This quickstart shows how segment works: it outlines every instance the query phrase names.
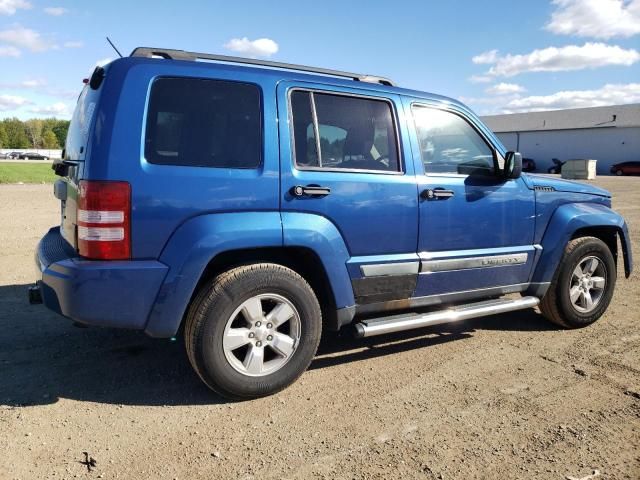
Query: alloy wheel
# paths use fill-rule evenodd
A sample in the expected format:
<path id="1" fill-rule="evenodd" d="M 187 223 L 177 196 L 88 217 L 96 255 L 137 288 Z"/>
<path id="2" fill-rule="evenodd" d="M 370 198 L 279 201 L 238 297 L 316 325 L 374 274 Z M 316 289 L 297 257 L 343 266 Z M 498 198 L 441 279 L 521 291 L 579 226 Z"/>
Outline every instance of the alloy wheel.
<path id="1" fill-rule="evenodd" d="M 571 303 L 576 310 L 581 313 L 589 313 L 595 309 L 604 295 L 606 284 L 606 269 L 604 263 L 597 257 L 591 256 L 582 259 L 575 268 L 571 277 L 569 294 Z"/>
<path id="2" fill-rule="evenodd" d="M 247 299 L 236 309 L 228 320 L 223 335 L 223 348 L 225 356 L 230 365 L 239 373 L 249 376 L 264 376 L 275 372 L 283 367 L 291 358 L 295 352 L 300 342 L 301 330 L 301 323 L 299 313 L 293 304 L 283 296 L 276 294 L 260 294 Z"/>

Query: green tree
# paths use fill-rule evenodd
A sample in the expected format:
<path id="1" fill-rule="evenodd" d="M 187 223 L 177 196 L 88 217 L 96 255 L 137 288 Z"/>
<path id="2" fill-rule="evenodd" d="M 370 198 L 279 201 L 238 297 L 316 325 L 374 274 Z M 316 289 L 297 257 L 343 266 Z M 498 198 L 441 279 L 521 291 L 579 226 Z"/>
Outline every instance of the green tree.
<path id="1" fill-rule="evenodd" d="M 50 128 L 46 128 L 43 132 L 42 137 L 42 147 L 46 149 L 55 149 L 59 148 L 58 140 L 54 132 Z"/>
<path id="2" fill-rule="evenodd" d="M 0 123 L 0 148 L 8 148 L 8 137 L 3 123 Z"/>
<path id="3" fill-rule="evenodd" d="M 17 118 L 14 117 L 3 121 L 4 128 L 7 135 L 7 148 L 13 148 L 20 149 L 29 148 L 30 144 L 25 128 L 24 123 Z"/>
<path id="4" fill-rule="evenodd" d="M 8 118 L 0 121 L 0 148 L 13 148 L 17 149 L 36 148 L 61 148 L 65 143 L 70 122 L 66 120 L 60 120 L 55 118 L 41 119 L 33 119 L 22 121 L 17 118 Z"/>
<path id="5" fill-rule="evenodd" d="M 58 144 L 60 147 L 64 147 L 69 127 L 70 122 L 65 120 L 57 120 L 55 125 L 52 127 L 52 131 L 53 131 L 57 138 Z"/>
<path id="6" fill-rule="evenodd" d="M 43 139 L 43 133 L 44 121 L 41 119 L 30 119 L 25 122 L 25 129 L 29 139 L 32 147 L 36 149 L 42 147 Z"/>

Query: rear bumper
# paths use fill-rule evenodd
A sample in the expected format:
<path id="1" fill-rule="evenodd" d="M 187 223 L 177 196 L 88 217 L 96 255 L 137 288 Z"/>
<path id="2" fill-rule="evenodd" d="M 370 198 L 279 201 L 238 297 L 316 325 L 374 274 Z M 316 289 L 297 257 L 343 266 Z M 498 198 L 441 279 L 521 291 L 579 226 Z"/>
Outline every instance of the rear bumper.
<path id="1" fill-rule="evenodd" d="M 41 274 L 41 279 L 38 283 L 42 300 L 46 307 L 75 321 L 90 325 L 136 329 L 144 329 L 148 317 L 158 292 L 168 270 L 167 266 L 155 260 L 129 261 L 96 261 L 80 258 L 62 237 L 58 227 L 52 229 L 41 239 L 36 251 L 36 264 Z"/>

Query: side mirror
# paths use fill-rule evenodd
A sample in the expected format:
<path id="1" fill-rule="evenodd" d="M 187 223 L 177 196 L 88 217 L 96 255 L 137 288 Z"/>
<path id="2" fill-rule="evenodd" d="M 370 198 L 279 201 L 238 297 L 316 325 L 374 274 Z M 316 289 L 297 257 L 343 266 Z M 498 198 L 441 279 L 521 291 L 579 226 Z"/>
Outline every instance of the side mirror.
<path id="1" fill-rule="evenodd" d="M 522 172 L 522 156 L 519 152 L 510 151 L 506 153 L 503 171 L 503 178 L 510 179 L 516 179 L 520 177 Z"/>

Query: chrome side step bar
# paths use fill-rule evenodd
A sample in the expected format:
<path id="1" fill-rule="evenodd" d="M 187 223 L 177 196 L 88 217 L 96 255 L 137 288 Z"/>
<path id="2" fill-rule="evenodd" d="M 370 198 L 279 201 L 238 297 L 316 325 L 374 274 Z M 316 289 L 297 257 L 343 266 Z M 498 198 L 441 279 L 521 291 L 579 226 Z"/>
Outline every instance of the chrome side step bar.
<path id="1" fill-rule="evenodd" d="M 367 337 L 447 323 L 455 322 L 478 317 L 491 315 L 536 307 L 540 301 L 538 297 L 529 296 L 516 299 L 497 299 L 454 306 L 447 309 L 421 314 L 404 314 L 363 320 L 355 324 L 355 335 L 359 338 Z"/>

